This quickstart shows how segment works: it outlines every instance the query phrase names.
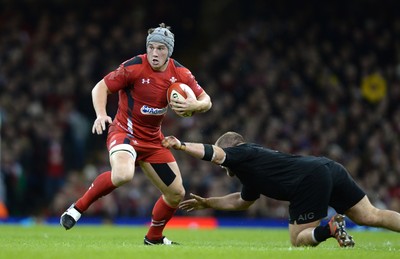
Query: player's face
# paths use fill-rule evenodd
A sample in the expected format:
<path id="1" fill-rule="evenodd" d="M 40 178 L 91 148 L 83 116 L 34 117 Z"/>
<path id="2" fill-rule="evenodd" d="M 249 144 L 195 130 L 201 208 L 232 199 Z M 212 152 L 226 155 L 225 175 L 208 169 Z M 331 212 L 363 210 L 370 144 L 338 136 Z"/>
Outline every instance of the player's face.
<path id="1" fill-rule="evenodd" d="M 163 71 L 167 67 L 167 63 L 166 63 L 168 56 L 168 49 L 165 44 L 154 42 L 150 42 L 147 47 L 147 57 L 148 61 L 153 69 L 159 71 Z"/>

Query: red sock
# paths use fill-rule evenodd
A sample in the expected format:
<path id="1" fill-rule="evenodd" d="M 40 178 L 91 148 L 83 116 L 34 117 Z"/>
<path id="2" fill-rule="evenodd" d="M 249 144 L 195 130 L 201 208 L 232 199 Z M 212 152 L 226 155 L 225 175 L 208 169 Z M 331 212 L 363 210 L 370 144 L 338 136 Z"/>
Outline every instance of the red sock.
<path id="1" fill-rule="evenodd" d="M 146 236 L 148 239 L 153 240 L 157 240 L 162 238 L 162 234 L 165 227 L 168 222 L 172 217 L 177 209 L 178 208 L 173 208 L 168 205 L 161 196 L 156 202 L 152 212 L 152 218 L 150 227 Z"/>
<path id="2" fill-rule="evenodd" d="M 108 194 L 117 188 L 114 186 L 111 180 L 111 171 L 107 171 L 99 175 L 93 182 L 91 186 L 81 198 L 76 202 L 75 207 L 82 213 L 87 210 L 90 205 L 98 199 Z"/>

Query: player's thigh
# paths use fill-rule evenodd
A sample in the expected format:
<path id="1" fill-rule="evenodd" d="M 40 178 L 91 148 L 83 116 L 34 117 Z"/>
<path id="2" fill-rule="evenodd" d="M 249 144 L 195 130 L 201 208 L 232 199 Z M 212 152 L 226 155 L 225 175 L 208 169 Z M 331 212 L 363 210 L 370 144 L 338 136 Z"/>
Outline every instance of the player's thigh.
<path id="1" fill-rule="evenodd" d="M 367 196 L 364 196 L 361 200 L 352 207 L 346 211 L 345 210 L 345 215 L 357 224 L 362 225 L 369 221 L 375 217 L 377 216 L 378 209 L 372 205 Z"/>
<path id="2" fill-rule="evenodd" d="M 365 192 L 361 188 L 354 180 L 346 169 L 340 164 L 336 162 L 328 164 L 331 171 L 332 176 L 333 186 L 331 200 L 329 205 L 335 209 L 338 214 L 343 214 L 351 208 L 355 206 L 357 208 L 362 206 L 356 206 L 357 204 L 362 205 L 369 207 L 368 204 L 370 205 L 369 201 L 365 201 L 359 204 L 365 196 Z"/>
<path id="3" fill-rule="evenodd" d="M 131 137 L 125 132 L 119 131 L 117 126 L 111 125 L 109 130 L 109 134 L 107 138 L 107 148 L 109 152 L 109 158 L 113 176 L 114 177 L 123 178 L 120 180 L 128 180 L 133 177 L 135 169 L 135 162 L 137 158 L 137 152 L 133 146 Z"/>
<path id="4" fill-rule="evenodd" d="M 118 186 L 132 179 L 134 175 L 135 170 L 135 166 L 136 152 L 132 146 L 127 144 L 120 144 L 113 147 L 109 152 L 109 156 L 110 163 L 112 170 L 112 182 Z"/>
<path id="5" fill-rule="evenodd" d="M 301 225 L 313 222 L 321 219 L 327 216 L 328 206 L 331 195 L 332 183 L 330 175 L 326 166 L 322 165 L 314 170 L 313 173 L 305 177 L 299 185 L 297 189 L 296 194 L 290 201 L 289 209 L 290 223 L 296 223 Z"/>
<path id="6" fill-rule="evenodd" d="M 139 164 L 146 175 L 159 190 L 165 195 L 174 194 L 178 194 L 184 191 L 181 174 L 178 166 L 176 162 L 162 163 L 152 163 L 140 161 Z"/>

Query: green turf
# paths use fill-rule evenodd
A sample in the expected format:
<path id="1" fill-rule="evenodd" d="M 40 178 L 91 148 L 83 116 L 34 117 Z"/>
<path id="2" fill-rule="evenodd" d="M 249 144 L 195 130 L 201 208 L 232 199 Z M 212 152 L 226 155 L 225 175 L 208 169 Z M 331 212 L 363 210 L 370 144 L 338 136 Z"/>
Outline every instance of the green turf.
<path id="1" fill-rule="evenodd" d="M 252 258 L 316 258 L 320 259 L 333 258 L 400 258 L 400 234 L 386 231 L 352 231 L 357 245 L 353 248 L 339 248 L 335 239 L 330 239 L 315 248 L 292 248 L 289 242 L 287 229 L 267 229 L 221 228 L 213 230 L 165 229 L 165 233 L 170 239 L 183 243 L 179 246 L 143 246 L 143 237 L 146 232 L 146 228 L 129 226 L 76 226 L 73 230 L 66 231 L 58 226 L 35 225 L 31 226 L 0 225 L 0 258 L 26 258 L 30 259 L 39 258 L 66 258 L 70 259 L 85 258 L 163 258 L 167 259 L 172 258 L 176 259 L 183 258 L 187 259 L 198 258 L 206 259 L 211 258 L 228 259 L 239 258 L 243 259 Z"/>

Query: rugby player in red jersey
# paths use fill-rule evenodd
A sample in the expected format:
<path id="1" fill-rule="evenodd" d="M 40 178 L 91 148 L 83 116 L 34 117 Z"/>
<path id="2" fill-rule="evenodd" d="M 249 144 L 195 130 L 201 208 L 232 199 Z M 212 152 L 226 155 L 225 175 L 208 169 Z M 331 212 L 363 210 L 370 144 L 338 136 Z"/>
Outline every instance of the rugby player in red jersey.
<path id="1" fill-rule="evenodd" d="M 166 114 L 168 106 L 166 95 L 168 87 L 175 82 L 185 83 L 195 92 L 196 98 L 188 98 L 184 101 L 170 101 L 171 108 L 179 114 L 189 112 L 207 112 L 212 106 L 210 97 L 198 83 L 190 71 L 175 60 L 171 58 L 174 46 L 174 35 L 163 22 L 159 27 L 149 29 L 146 44 L 146 54 L 138 55 L 129 60 L 124 62 L 115 70 L 108 74 L 96 84 L 92 91 L 93 105 L 97 116 L 92 128 L 93 133 L 101 134 L 105 132 L 109 123 L 107 142 L 111 171 L 104 172 L 95 179 L 85 194 L 68 208 L 61 216 L 60 223 L 67 230 L 73 227 L 82 215 L 93 202 L 133 179 L 136 165 L 140 166 L 145 174 L 162 193 L 155 205 L 152 212 L 151 224 L 144 240 L 144 244 L 150 245 L 161 244 L 166 245 L 177 244 L 163 236 L 163 229 L 174 214 L 185 193 L 179 168 L 171 151 L 161 145 L 161 141 L 164 137 L 161 128 L 162 122 Z M 106 113 L 107 95 L 115 93 L 119 94 L 118 110 L 114 120 Z"/>

